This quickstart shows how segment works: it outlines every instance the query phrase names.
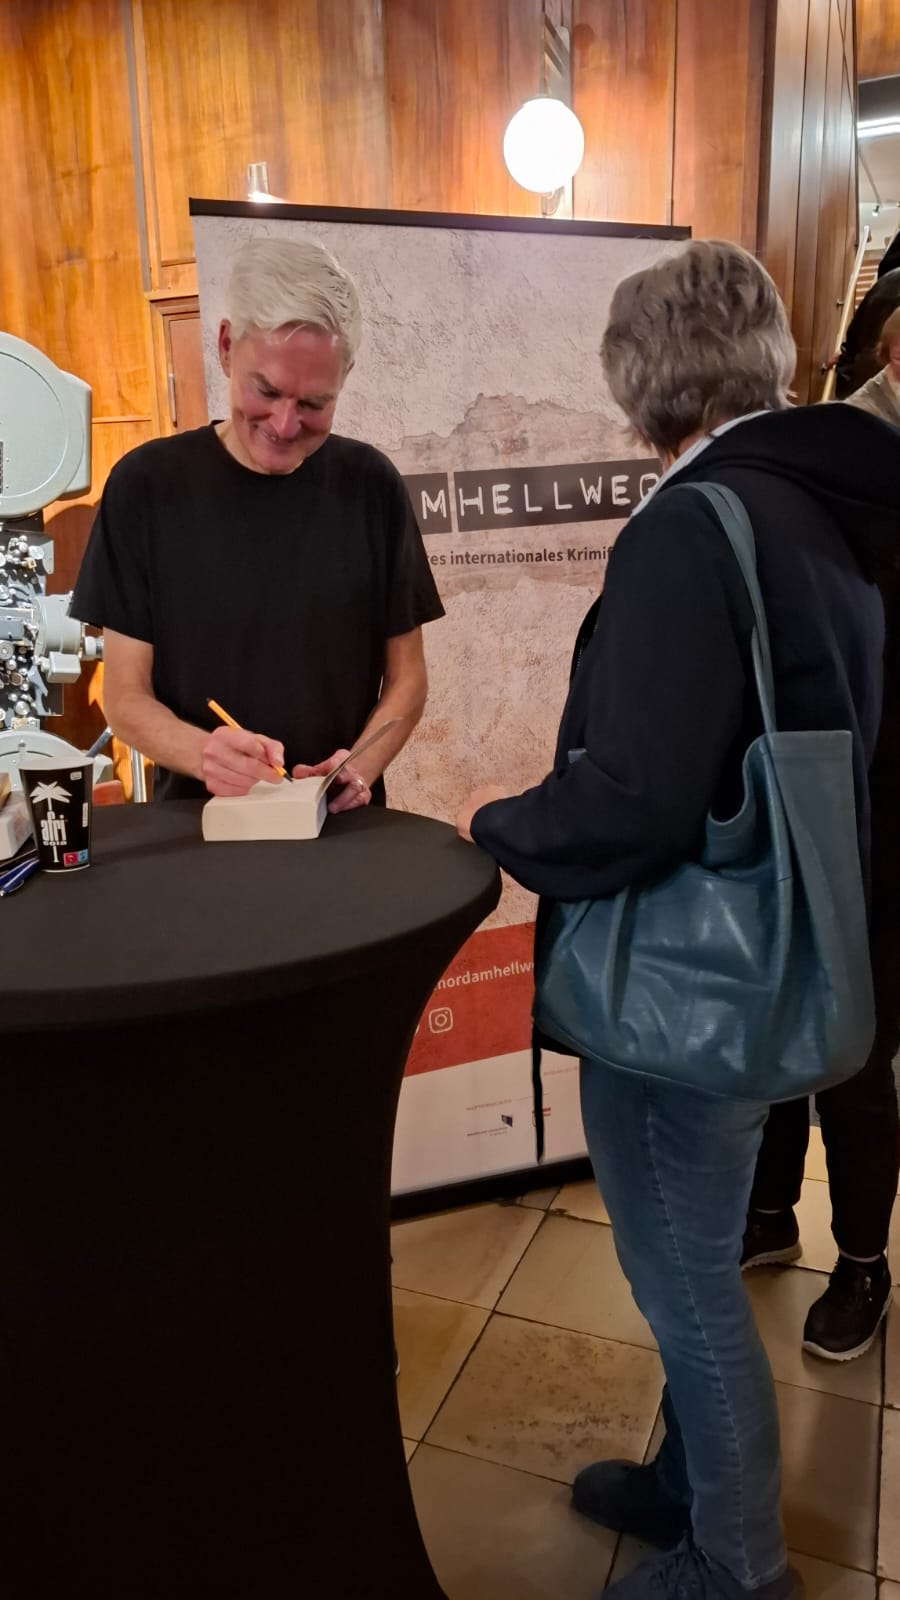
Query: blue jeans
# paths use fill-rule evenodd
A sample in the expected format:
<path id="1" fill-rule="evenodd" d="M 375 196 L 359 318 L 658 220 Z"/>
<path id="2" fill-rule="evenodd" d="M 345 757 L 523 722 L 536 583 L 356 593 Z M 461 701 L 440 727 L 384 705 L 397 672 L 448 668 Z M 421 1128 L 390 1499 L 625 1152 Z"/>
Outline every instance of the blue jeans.
<path id="1" fill-rule="evenodd" d="M 657 1339 L 667 1381 L 664 1409 L 668 1435 L 657 1462 L 662 1486 L 673 1499 L 690 1507 L 695 1543 L 746 1588 L 755 1588 L 785 1571 L 786 1555 L 780 1517 L 780 1440 L 774 1386 L 740 1273 L 741 1244 L 754 1169 L 768 1108 L 761 1104 L 729 1101 L 582 1060 L 581 1099 L 586 1138 L 594 1170 L 610 1216 L 617 1253 L 637 1303 Z"/>

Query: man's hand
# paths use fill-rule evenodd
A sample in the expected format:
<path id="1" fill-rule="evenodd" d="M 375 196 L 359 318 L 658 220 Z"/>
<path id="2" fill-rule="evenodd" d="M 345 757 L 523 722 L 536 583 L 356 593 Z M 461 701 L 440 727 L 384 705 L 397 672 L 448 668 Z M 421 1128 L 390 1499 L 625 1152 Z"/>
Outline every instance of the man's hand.
<path id="1" fill-rule="evenodd" d="M 371 802 L 371 791 L 365 780 L 352 764 L 343 769 L 329 792 L 328 812 L 337 813 L 367 805 Z M 334 752 L 332 756 L 313 766 L 298 764 L 292 770 L 292 776 L 297 779 L 326 776 L 346 758 L 349 752 L 345 747 Z"/>
<path id="2" fill-rule="evenodd" d="M 501 799 L 509 798 L 509 790 L 497 784 L 488 784 L 473 791 L 460 808 L 456 824 L 460 838 L 472 843 L 471 824 L 475 812 L 482 806 Z"/>
<path id="3" fill-rule="evenodd" d="M 211 795 L 235 797 L 246 795 L 257 781 L 283 782 L 276 769 L 284 765 L 284 747 L 277 741 L 249 731 L 222 726 L 216 729 L 206 740 L 201 753 L 202 777 Z"/>

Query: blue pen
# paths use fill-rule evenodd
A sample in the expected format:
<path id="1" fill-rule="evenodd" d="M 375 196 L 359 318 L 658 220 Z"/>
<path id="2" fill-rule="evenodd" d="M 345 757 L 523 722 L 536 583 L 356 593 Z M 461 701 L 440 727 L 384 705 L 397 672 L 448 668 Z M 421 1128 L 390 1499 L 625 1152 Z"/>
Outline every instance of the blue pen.
<path id="1" fill-rule="evenodd" d="M 38 859 L 38 852 L 34 849 L 29 849 L 26 853 L 22 854 L 0 866 L 0 884 L 8 878 L 16 875 L 25 864 Z"/>
<path id="2" fill-rule="evenodd" d="M 39 864 L 37 856 L 28 859 L 18 865 L 16 869 L 5 874 L 0 879 L 0 897 L 4 897 L 13 893 L 22 886 L 31 874 L 37 870 Z"/>

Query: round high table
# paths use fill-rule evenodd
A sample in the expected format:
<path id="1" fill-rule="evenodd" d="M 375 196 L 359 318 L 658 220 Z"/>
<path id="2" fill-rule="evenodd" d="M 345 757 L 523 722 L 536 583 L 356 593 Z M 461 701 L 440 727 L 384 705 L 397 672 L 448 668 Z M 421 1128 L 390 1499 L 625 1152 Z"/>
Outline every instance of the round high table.
<path id="1" fill-rule="evenodd" d="M 424 1003 L 452 956 L 499 899 L 496 866 L 441 822 L 372 808 L 329 819 L 318 842 L 204 845 L 197 801 L 99 811 L 91 869 L 65 879 L 39 875 L 0 907 L 0 1585 L 12 1595 L 70 1600 L 283 1600 L 440 1600 L 442 1593 L 423 1547 L 407 1482 L 393 1374 L 389 1264 L 389 1197 L 392 1132 L 405 1059 Z"/>

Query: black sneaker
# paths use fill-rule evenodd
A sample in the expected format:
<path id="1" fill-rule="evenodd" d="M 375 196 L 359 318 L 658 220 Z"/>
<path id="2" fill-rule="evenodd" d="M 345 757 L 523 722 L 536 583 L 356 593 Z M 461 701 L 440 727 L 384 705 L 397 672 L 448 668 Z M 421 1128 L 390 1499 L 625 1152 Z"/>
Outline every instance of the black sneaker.
<path id="1" fill-rule="evenodd" d="M 749 1211 L 743 1242 L 741 1261 L 742 1271 L 765 1265 L 788 1264 L 798 1259 L 803 1251 L 799 1241 L 799 1227 L 793 1209 L 771 1213 L 753 1210 Z"/>
<path id="2" fill-rule="evenodd" d="M 885 1256 L 872 1263 L 859 1263 L 841 1255 L 830 1278 L 828 1289 L 810 1308 L 804 1328 L 803 1349 L 810 1353 L 831 1361 L 849 1361 L 865 1353 L 873 1343 L 890 1306 L 892 1295 L 891 1275 Z"/>
<path id="3" fill-rule="evenodd" d="M 659 1483 L 655 1463 L 641 1465 L 622 1461 L 600 1461 L 587 1466 L 576 1475 L 573 1485 L 572 1502 L 575 1509 L 587 1518 L 611 1530 L 631 1535 L 660 1549 L 674 1548 L 691 1530 L 690 1508 L 667 1497 Z"/>

